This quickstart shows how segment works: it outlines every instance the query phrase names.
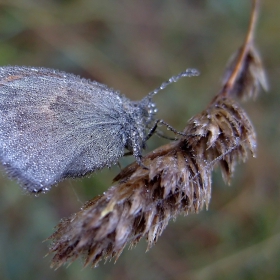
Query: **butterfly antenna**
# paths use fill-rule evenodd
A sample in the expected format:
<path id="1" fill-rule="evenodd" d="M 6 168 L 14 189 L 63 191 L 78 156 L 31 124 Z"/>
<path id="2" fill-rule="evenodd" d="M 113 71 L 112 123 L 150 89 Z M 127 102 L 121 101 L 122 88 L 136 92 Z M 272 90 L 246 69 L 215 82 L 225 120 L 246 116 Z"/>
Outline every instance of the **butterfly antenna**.
<path id="1" fill-rule="evenodd" d="M 156 88 L 156 89 L 149 93 L 147 97 L 150 99 L 160 91 L 166 88 L 169 84 L 177 82 L 180 78 L 184 77 L 188 77 L 197 76 L 200 74 L 198 70 L 197 69 L 193 69 L 189 68 L 177 75 L 173 76 L 168 80 L 162 83 L 160 87 Z"/>

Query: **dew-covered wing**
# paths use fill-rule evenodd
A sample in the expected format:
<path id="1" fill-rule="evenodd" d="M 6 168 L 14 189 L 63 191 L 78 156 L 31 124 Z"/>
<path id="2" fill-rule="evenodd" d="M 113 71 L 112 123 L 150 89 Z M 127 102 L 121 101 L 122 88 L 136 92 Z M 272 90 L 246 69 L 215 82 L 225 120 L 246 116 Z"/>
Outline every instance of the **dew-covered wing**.
<path id="1" fill-rule="evenodd" d="M 0 160 L 10 175 L 17 178 L 23 187 L 32 192 L 46 191 L 52 185 L 67 177 L 78 177 L 116 162 L 123 154 L 125 140 L 123 135 L 122 116 L 122 97 L 104 85 L 94 82 L 90 82 L 73 75 L 49 69 L 22 67 L 0 67 Z"/>

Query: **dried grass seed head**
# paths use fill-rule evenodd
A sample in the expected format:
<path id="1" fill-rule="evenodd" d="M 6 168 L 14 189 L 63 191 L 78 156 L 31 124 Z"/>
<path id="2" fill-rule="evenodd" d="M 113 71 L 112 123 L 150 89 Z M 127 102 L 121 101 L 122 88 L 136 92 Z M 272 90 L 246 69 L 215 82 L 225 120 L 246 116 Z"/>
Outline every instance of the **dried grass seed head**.
<path id="1" fill-rule="evenodd" d="M 251 43 L 246 54 L 245 53 L 244 61 L 238 75 L 233 87 L 231 88 L 229 93 L 233 96 L 237 96 L 243 100 L 247 100 L 251 98 L 255 99 L 258 94 L 261 87 L 267 92 L 269 88 L 268 83 L 265 71 L 262 63 L 261 58 L 258 52 L 252 43 Z M 244 48 L 240 48 L 230 59 L 226 68 L 224 75 L 223 81 L 223 85 L 225 85 L 234 68 L 235 68 L 240 55 Z"/>

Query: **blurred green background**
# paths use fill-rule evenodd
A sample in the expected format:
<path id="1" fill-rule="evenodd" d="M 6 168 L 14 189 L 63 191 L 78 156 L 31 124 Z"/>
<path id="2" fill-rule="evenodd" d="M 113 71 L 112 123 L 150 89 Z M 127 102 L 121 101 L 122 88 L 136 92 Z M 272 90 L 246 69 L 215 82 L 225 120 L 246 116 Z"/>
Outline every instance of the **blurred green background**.
<path id="1" fill-rule="evenodd" d="M 67 279 L 71 280 L 104 279 L 179 279 L 280 279 L 280 195 L 279 180 L 280 154 L 279 141 L 280 137 L 279 112 L 280 99 L 279 90 L 280 58 L 279 49 L 280 6 L 277 0 L 263 1 L 256 37 L 256 41 L 266 67 L 271 89 L 269 93 L 262 93 L 256 101 L 243 104 L 255 126 L 258 136 L 258 157 L 238 166 L 230 187 L 225 185 L 218 169 L 213 175 L 213 191 L 209 210 L 196 215 L 178 218 L 175 223 L 171 221 L 156 245 L 147 254 L 145 240 L 132 250 L 125 250 L 115 265 L 113 260 L 94 269 L 83 268 L 80 259 L 68 267 L 64 266 L 55 271 L 49 268 L 51 256 L 44 257 L 48 250 L 48 242 L 42 243 L 53 231 L 60 219 L 78 211 L 84 202 L 105 191 L 111 184 L 111 180 L 119 171 L 119 167 L 104 170 L 84 179 L 70 180 L 61 183 L 46 194 L 35 197 L 24 193 L 15 182 L 10 180 L 1 171 L 0 196 L 0 279 L 6 280 L 21 279 Z M 48 67 L 62 70 L 99 81 L 119 90 L 131 99 L 140 99 L 167 79 L 189 67 L 196 67 L 202 72 L 200 77 L 182 79 L 161 92 L 154 98 L 159 110 L 159 116 L 179 130 L 183 129 L 189 118 L 202 110 L 219 90 L 221 78 L 227 60 L 243 41 L 247 28 L 250 10 L 250 1 L 238 0 L 192 0 L 178 1 L 168 0 L 120 1 L 106 0 L 8 0 L 0 2 L 0 65 L 24 65 Z M 155 136 L 148 142 L 148 151 L 166 142 Z M 122 166 L 127 164 L 132 158 L 126 158 L 121 161 Z"/>

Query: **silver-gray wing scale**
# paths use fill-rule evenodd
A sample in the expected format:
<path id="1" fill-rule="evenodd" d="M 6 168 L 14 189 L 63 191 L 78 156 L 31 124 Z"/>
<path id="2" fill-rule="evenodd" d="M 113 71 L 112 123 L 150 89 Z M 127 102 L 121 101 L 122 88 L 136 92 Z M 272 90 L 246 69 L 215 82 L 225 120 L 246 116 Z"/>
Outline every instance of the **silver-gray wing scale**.
<path id="1" fill-rule="evenodd" d="M 78 177 L 116 162 L 123 155 L 126 142 L 126 136 L 122 130 L 125 123 L 123 102 L 127 99 L 104 85 L 86 80 L 73 75 L 45 68 L 13 67 L 0 67 L 0 159 L 5 168 L 10 175 L 18 179 L 25 189 L 32 192 L 46 191 L 51 186 L 67 177 Z"/>

